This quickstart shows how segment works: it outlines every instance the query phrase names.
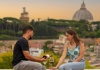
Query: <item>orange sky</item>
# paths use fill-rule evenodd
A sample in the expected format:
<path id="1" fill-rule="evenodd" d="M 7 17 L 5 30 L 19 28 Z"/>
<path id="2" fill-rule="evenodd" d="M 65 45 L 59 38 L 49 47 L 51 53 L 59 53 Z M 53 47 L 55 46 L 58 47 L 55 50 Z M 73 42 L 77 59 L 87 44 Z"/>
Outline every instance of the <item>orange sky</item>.
<path id="1" fill-rule="evenodd" d="M 82 5 L 82 0 L 77 0 L 77 2 L 74 0 L 23 0 L 25 1 L 19 0 L 20 1 L 16 0 L 1 0 L 0 5 L 0 18 L 7 17 L 12 17 L 19 18 L 20 16 L 21 11 L 22 13 L 22 7 L 26 6 L 24 7 L 28 8 L 25 10 L 29 12 L 30 21 L 32 19 L 36 19 L 37 21 L 37 18 L 46 19 L 49 17 L 49 18 L 62 19 L 69 19 L 71 20 L 75 12 L 80 9 L 81 3 Z M 100 0 L 85 0 L 85 3 L 88 10 L 93 14 L 94 20 L 95 21 L 96 21 L 100 20 L 100 12 L 99 14 L 100 10 L 99 8 L 100 4 Z"/>

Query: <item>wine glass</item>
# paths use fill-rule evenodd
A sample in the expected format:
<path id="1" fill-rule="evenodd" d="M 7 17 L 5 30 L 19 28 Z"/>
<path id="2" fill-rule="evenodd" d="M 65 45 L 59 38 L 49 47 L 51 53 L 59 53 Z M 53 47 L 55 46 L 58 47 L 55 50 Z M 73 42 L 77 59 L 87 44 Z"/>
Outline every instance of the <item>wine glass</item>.
<path id="1" fill-rule="evenodd" d="M 47 61 L 45 61 L 43 62 L 44 66 L 46 65 Z"/>
<path id="2" fill-rule="evenodd" d="M 54 62 L 54 57 L 50 57 L 49 59 L 50 67 L 52 67 Z"/>

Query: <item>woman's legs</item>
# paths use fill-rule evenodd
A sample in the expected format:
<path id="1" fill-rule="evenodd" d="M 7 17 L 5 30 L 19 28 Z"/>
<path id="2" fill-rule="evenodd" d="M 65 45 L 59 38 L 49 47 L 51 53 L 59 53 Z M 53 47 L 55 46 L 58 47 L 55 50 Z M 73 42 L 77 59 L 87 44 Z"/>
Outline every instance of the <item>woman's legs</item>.
<path id="1" fill-rule="evenodd" d="M 85 64 L 84 62 L 68 62 L 70 63 L 61 64 L 63 65 L 59 66 L 59 70 L 84 70 Z"/>

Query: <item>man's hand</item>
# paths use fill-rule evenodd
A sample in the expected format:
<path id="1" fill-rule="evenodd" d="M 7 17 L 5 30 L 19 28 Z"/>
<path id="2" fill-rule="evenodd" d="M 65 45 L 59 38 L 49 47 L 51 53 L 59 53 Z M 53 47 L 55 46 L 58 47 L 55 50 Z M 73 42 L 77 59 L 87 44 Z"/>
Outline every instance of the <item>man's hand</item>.
<path id="1" fill-rule="evenodd" d="M 42 61 L 40 62 L 43 62 L 47 60 L 48 58 L 47 59 L 43 58 L 39 59 Z"/>

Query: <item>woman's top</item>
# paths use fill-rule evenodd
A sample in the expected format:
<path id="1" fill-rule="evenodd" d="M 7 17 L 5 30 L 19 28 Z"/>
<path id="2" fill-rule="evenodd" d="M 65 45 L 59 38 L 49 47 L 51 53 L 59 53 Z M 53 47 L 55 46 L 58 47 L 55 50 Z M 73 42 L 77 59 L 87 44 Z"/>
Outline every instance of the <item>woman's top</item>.
<path id="1" fill-rule="evenodd" d="M 80 49 L 79 45 L 78 47 L 77 45 L 74 49 L 72 49 L 68 47 L 68 51 L 69 61 L 67 62 L 72 62 L 76 59 L 77 59 L 80 54 L 79 55 Z M 81 59 L 84 60 L 84 58 Z"/>

